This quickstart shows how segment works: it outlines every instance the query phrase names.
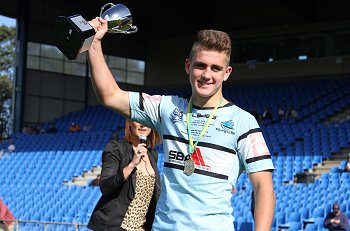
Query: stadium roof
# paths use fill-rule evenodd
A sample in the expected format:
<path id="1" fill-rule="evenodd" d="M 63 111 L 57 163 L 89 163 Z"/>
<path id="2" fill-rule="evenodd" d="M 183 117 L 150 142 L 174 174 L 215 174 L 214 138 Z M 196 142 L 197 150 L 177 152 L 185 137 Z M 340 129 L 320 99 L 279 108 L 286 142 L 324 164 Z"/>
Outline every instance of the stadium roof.
<path id="1" fill-rule="evenodd" d="M 17 0 L 6 1 L 0 0 L 0 14 L 10 17 L 19 18 L 21 12 L 20 8 L 25 7 L 28 15 L 27 20 L 31 23 L 36 23 L 49 25 L 53 25 L 57 16 L 62 15 L 70 16 L 76 14 L 81 14 L 87 21 L 100 14 L 101 7 L 105 4 L 111 2 L 115 4 L 123 4 L 128 7 L 132 14 L 135 24 L 139 29 L 138 33 L 132 36 L 134 39 L 145 41 L 154 39 L 192 35 L 199 29 L 208 28 L 221 29 L 227 31 L 243 30 L 284 25 L 323 22 L 349 20 L 350 1 L 344 0 L 334 0 L 330 1 L 314 0 L 225 0 L 208 1 L 200 0 L 155 1 L 133 0 L 128 1 L 98 0 Z"/>

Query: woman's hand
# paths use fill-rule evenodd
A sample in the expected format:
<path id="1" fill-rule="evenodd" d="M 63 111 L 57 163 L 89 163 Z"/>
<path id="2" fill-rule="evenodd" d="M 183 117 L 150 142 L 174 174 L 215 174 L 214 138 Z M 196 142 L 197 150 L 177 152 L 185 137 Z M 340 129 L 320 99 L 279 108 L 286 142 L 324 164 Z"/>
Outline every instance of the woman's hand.
<path id="1" fill-rule="evenodd" d="M 146 155 L 147 155 L 147 151 L 146 144 L 142 143 L 139 143 L 137 147 L 133 147 L 134 153 L 133 158 L 131 162 L 135 167 L 140 163 L 142 158 Z"/>

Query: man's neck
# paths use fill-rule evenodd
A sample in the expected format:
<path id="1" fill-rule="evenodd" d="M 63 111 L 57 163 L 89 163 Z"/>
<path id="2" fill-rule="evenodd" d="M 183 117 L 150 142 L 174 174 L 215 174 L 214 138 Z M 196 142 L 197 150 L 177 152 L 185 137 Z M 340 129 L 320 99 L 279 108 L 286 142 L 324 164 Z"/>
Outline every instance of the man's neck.
<path id="1" fill-rule="evenodd" d="M 194 106 L 206 108 L 212 107 L 212 108 L 216 107 L 219 102 L 220 102 L 222 95 L 217 95 L 219 96 L 214 96 L 206 98 L 198 96 L 192 96 L 192 102 Z M 228 103 L 228 102 L 224 97 L 221 104 L 222 105 L 224 105 Z"/>

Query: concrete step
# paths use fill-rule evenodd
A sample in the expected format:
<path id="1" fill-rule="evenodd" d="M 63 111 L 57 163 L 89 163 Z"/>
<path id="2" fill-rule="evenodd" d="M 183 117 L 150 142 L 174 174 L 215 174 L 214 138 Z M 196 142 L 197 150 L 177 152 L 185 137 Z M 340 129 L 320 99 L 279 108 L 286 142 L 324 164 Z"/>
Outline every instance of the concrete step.
<path id="1" fill-rule="evenodd" d="M 347 148 L 347 149 L 342 150 L 338 153 L 332 155 L 329 159 L 334 160 L 347 160 L 350 153 L 350 149 Z"/>
<path id="2" fill-rule="evenodd" d="M 87 179 L 95 179 L 97 175 L 101 173 L 101 171 L 88 171 L 83 173 L 83 177 Z"/>
<path id="3" fill-rule="evenodd" d="M 315 174 L 315 179 L 318 179 L 321 175 L 321 174 L 325 173 L 329 173 L 331 169 L 331 168 L 339 166 L 340 161 L 336 160 L 326 160 L 321 163 L 322 164 L 315 165 L 313 169 L 312 168 L 312 173 Z"/>
<path id="4" fill-rule="evenodd" d="M 333 167 L 339 165 L 340 161 L 341 160 L 337 160 L 329 159 L 328 160 L 324 160 L 322 163 L 323 166 L 329 166 Z"/>
<path id="5" fill-rule="evenodd" d="M 340 112 L 333 116 L 329 117 L 325 123 L 325 125 L 327 125 L 332 122 L 339 123 L 350 119 L 350 107 L 348 107 L 344 109 Z"/>
<path id="6" fill-rule="evenodd" d="M 95 179 L 98 174 L 101 174 L 102 167 L 100 166 L 94 166 L 91 170 L 84 172 L 83 173 L 81 176 L 74 176 L 72 180 L 73 181 L 69 181 L 63 183 L 65 184 L 70 185 L 84 186 L 87 186 L 87 181 L 90 180 Z"/>
<path id="7" fill-rule="evenodd" d="M 73 177 L 73 183 L 78 186 L 86 186 L 87 178 L 79 176 L 77 177 Z"/>
<path id="8" fill-rule="evenodd" d="M 337 167 L 339 166 L 341 161 L 343 160 L 347 160 L 350 153 L 350 146 L 346 148 L 344 148 L 337 153 L 332 155 L 332 156 L 325 160 L 321 163 L 314 165 L 312 169 L 306 170 L 305 171 L 305 172 L 313 174 L 315 174 L 315 179 L 319 179 L 320 175 L 324 173 L 329 173 L 332 167 Z"/>

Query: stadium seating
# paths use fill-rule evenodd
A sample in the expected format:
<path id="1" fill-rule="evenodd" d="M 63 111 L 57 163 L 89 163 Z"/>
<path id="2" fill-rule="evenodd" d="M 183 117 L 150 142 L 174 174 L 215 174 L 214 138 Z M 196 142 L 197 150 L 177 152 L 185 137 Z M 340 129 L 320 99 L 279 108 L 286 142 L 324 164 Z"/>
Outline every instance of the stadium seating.
<path id="1" fill-rule="evenodd" d="M 277 230 L 283 224 L 288 230 L 322 230 L 322 222 L 332 203 L 336 201 L 340 202 L 342 211 L 350 215 L 350 174 L 341 172 L 344 167 L 344 162 L 324 173 L 313 183 L 303 184 L 294 184 L 296 174 L 311 170 L 314 166 L 350 145 L 350 120 L 324 125 L 322 121 L 350 106 L 349 80 L 340 78 L 318 80 L 298 81 L 283 83 L 265 83 L 242 86 L 225 86 L 224 95 L 233 102 L 248 111 L 255 107 L 260 113 L 267 106 L 272 109 L 274 116 L 272 121 L 261 123 L 261 128 L 271 153 L 275 169 L 273 177 L 277 201 L 272 230 Z M 58 129 L 57 134 L 37 134 L 31 135 L 16 133 L 11 136 L 16 145 L 16 151 L 0 159 L 0 183 L 0 195 L 18 220 L 72 222 L 82 224 L 79 230 L 87 230 L 86 225 L 101 194 L 98 187 L 67 185 L 66 183 L 90 170 L 95 166 L 101 166 L 101 155 L 103 148 L 117 128 L 124 126 L 125 119 L 113 112 L 101 106 L 93 106 L 78 112 L 71 113 L 44 124 L 45 129 L 54 122 Z M 231 201 L 237 231 L 248 231 L 253 229 L 254 225 L 250 209 L 252 187 L 246 174 L 242 173 L 235 186 L 238 192 L 233 195 Z M 286 109 L 294 105 L 300 116 L 296 119 L 289 118 L 281 121 L 277 119 L 277 105 L 284 105 Z M 89 121 L 93 126 L 90 132 L 68 133 L 68 126 L 73 121 L 82 125 Z M 21 230 L 43 230 L 43 224 L 22 223 Z M 52 224 L 47 226 L 45 230 L 74 230 L 74 226 L 60 226 Z M 159 155 L 158 168 L 162 173 L 164 156 L 162 147 L 158 146 Z M 6 149 L 8 142 L 0 142 L 0 149 Z M 310 222 L 303 229 L 304 221 Z"/>

